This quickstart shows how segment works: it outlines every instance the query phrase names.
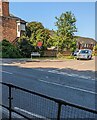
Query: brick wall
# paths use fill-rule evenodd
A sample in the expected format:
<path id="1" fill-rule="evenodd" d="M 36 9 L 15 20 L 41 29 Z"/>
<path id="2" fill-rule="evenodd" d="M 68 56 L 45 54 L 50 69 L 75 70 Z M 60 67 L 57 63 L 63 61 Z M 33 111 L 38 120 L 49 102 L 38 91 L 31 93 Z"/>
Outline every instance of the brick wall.
<path id="1" fill-rule="evenodd" d="M 5 17 L 3 17 L 2 20 L 3 30 L 3 34 L 2 32 L 3 36 L 3 39 L 6 39 L 10 41 L 11 42 L 12 42 L 16 39 L 17 35 L 17 30 L 16 32 L 17 28 L 16 19 L 9 18 Z"/>
<path id="2" fill-rule="evenodd" d="M 2 25 L 2 17 L 0 17 L 0 42 L 3 38 L 2 33 L 2 28 L 3 30 Z"/>

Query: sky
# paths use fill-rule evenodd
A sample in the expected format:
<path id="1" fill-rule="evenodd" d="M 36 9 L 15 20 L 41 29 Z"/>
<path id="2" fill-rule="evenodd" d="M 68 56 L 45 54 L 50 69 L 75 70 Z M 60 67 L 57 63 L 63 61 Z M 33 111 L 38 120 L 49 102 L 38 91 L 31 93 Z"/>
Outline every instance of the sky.
<path id="1" fill-rule="evenodd" d="M 79 36 L 86 37 L 87 37 L 95 39 L 95 2 L 10 2 L 10 13 L 14 14 L 14 15 L 23 19 L 28 22 L 37 21 L 37 22 L 41 22 L 45 28 L 47 28 L 51 30 L 55 30 L 58 28 L 55 25 L 56 20 L 55 17 L 60 17 L 61 14 L 66 12 L 67 11 L 71 11 L 74 15 L 77 21 L 76 24 L 76 28 L 77 26 L 78 32 L 74 34 Z"/>

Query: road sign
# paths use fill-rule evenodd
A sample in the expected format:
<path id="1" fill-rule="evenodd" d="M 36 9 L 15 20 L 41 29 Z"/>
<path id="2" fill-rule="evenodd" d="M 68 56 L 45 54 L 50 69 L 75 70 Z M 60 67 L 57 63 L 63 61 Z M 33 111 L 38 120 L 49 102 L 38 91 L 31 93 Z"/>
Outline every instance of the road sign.
<path id="1" fill-rule="evenodd" d="M 38 42 L 37 45 L 39 47 L 43 46 L 42 45 L 42 42 Z"/>

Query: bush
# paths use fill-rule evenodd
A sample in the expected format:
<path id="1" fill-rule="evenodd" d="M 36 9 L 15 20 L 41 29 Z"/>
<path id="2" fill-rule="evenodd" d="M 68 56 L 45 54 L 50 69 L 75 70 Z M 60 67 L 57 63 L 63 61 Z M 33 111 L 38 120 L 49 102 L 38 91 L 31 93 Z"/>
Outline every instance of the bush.
<path id="1" fill-rule="evenodd" d="M 0 48 L 2 48 L 2 58 L 17 58 L 21 57 L 21 56 L 18 49 L 15 47 L 17 46 L 15 46 L 5 39 L 0 43 Z M 0 50 L 0 52 L 1 52 L 1 51 Z"/>
<path id="2" fill-rule="evenodd" d="M 97 51 L 97 44 L 93 47 L 93 51 Z"/>

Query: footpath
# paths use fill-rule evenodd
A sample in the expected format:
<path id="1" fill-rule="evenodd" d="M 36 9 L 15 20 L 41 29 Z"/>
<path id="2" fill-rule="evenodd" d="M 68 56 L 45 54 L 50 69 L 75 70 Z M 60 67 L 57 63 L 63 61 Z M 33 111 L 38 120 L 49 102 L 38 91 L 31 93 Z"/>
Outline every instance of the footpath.
<path id="1" fill-rule="evenodd" d="M 1 65 L 7 65 L 16 66 L 28 68 L 50 68 L 65 69 L 69 69 L 67 68 L 79 71 L 93 71 L 93 72 L 97 71 L 96 68 L 97 70 L 97 65 L 96 61 L 97 57 L 96 59 L 94 56 L 92 60 L 84 60 L 68 59 L 62 59 L 64 60 L 58 59 L 1 59 L 0 62 L 1 60 Z"/>

